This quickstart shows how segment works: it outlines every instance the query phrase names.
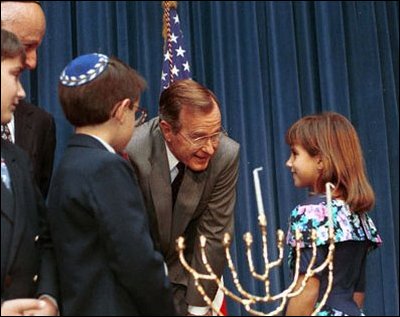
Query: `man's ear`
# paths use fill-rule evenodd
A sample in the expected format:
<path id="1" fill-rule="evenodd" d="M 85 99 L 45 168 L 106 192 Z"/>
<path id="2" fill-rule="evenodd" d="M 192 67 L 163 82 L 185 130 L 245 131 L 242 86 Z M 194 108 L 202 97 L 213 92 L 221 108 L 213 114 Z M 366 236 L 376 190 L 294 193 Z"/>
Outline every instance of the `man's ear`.
<path id="1" fill-rule="evenodd" d="M 131 102 L 132 101 L 128 98 L 124 99 L 115 104 L 111 113 L 112 113 L 112 117 L 113 117 L 118 120 L 118 121 L 123 122 L 124 118 L 125 118 L 125 114 L 127 110 L 130 110 Z"/>
<path id="2" fill-rule="evenodd" d="M 164 138 L 167 142 L 170 142 L 171 140 L 171 135 L 173 134 L 172 127 L 169 123 L 164 120 L 160 120 L 160 127 L 162 131 Z"/>

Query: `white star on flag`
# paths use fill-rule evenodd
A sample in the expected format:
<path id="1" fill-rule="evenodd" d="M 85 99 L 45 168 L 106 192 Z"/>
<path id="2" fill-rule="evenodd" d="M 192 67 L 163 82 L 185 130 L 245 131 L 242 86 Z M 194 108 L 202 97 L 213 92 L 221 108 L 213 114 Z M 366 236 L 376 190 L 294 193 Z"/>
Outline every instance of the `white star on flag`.
<path id="1" fill-rule="evenodd" d="M 187 62 L 183 64 L 184 70 L 185 71 L 190 72 L 190 66 L 188 60 Z"/>
<path id="2" fill-rule="evenodd" d="M 173 32 L 171 35 L 171 41 L 175 43 L 177 43 L 178 36 L 176 36 Z"/>
<path id="3" fill-rule="evenodd" d="M 164 61 L 171 61 L 171 56 L 169 52 L 170 51 L 166 51 L 166 53 L 164 55 Z"/>
<path id="4" fill-rule="evenodd" d="M 185 54 L 186 50 L 183 50 L 181 46 L 179 48 L 175 50 L 177 55 L 177 56 L 181 56 L 184 57 L 184 52 Z"/>
<path id="5" fill-rule="evenodd" d="M 180 71 L 176 66 L 177 65 L 174 65 L 171 71 L 175 76 L 178 76 Z"/>

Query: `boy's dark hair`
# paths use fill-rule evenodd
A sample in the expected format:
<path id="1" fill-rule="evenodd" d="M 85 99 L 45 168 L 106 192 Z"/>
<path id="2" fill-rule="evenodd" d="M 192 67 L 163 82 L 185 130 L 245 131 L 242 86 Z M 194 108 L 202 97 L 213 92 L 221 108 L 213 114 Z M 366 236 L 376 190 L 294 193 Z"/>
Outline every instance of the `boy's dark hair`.
<path id="1" fill-rule="evenodd" d="M 82 85 L 71 87 L 64 85 L 60 82 L 58 87 L 59 93 L 59 98 L 65 115 L 69 122 L 76 127 L 80 127 L 99 124 L 103 123 L 109 120 L 114 106 L 120 101 L 129 98 L 135 101 L 139 99 L 140 95 L 146 87 L 146 82 L 136 71 L 120 60 L 112 56 L 108 61 L 107 69 L 96 78 L 88 83 Z"/>
<path id="2" fill-rule="evenodd" d="M 1 60 L 3 61 L 4 59 L 13 58 L 20 56 L 23 64 L 25 61 L 26 56 L 24 47 L 15 34 L 4 29 L 1 29 Z"/>

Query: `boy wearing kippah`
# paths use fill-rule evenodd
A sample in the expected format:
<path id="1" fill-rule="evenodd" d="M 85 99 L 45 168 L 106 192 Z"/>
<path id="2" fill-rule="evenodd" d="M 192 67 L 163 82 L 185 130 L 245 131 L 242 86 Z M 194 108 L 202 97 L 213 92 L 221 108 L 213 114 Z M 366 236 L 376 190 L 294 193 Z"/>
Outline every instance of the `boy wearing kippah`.
<path id="1" fill-rule="evenodd" d="M 59 89 L 60 102 L 66 117 L 71 124 L 75 126 L 75 133 L 71 138 L 61 161 L 53 177 L 49 194 L 50 221 L 55 245 L 62 299 L 60 310 L 62 315 L 175 315 L 170 286 L 163 267 L 163 258 L 154 248 L 140 190 L 132 168 L 128 162 L 115 153 L 122 152 L 130 139 L 135 126 L 140 96 L 146 85 L 144 79 L 128 66 L 117 59 L 100 54 L 89 54 L 78 57 L 68 64 L 60 76 Z"/>

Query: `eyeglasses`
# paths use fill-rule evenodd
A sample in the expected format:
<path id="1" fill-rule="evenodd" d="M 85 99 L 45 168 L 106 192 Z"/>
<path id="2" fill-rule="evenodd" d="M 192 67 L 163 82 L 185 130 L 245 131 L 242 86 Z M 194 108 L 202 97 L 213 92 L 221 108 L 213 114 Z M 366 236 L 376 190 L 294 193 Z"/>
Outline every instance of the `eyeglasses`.
<path id="1" fill-rule="evenodd" d="M 227 135 L 226 134 L 225 130 L 221 128 L 221 131 L 211 134 L 211 135 L 199 137 L 194 139 L 180 132 L 177 133 L 179 134 L 193 146 L 199 148 L 204 146 L 208 144 L 209 139 L 213 145 L 215 145 L 219 142 L 222 135 L 223 134 Z"/>
<path id="2" fill-rule="evenodd" d="M 146 119 L 148 114 L 147 115 L 147 110 L 142 108 L 138 107 L 135 112 L 135 127 L 137 127 L 141 125 L 145 122 Z"/>

